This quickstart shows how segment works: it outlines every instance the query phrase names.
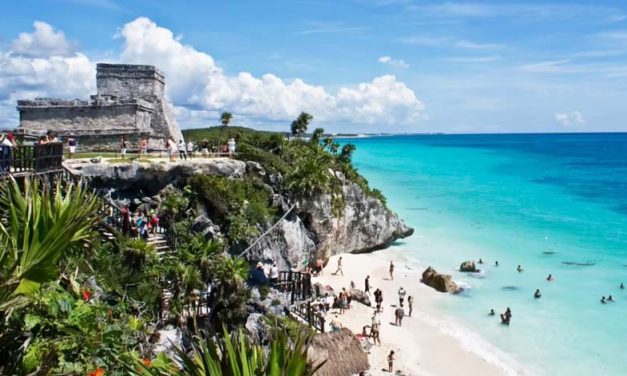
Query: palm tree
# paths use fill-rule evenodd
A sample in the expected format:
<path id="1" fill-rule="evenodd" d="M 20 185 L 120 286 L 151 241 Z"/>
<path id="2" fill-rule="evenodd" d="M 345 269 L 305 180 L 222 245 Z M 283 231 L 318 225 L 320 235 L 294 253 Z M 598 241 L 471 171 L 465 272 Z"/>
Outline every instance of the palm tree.
<path id="1" fill-rule="evenodd" d="M 233 117 L 232 113 L 228 112 L 222 112 L 220 119 L 222 126 L 227 127 L 230 123 L 232 121 Z"/>
<path id="2" fill-rule="evenodd" d="M 329 136 L 330 137 L 325 137 L 323 141 L 324 148 L 326 148 L 330 150 L 331 146 L 334 142 L 333 138 Z"/>
<path id="3" fill-rule="evenodd" d="M 312 134 L 310 141 L 310 143 L 314 145 L 318 145 L 322 136 L 324 133 L 324 129 L 320 128 L 316 128 Z"/>
<path id="4" fill-rule="evenodd" d="M 291 129 L 292 135 L 300 137 L 306 133 L 309 124 L 312 119 L 313 121 L 313 116 L 305 112 L 301 112 L 297 119 L 293 121 L 291 125 Z"/>
<path id="5" fill-rule="evenodd" d="M 347 162 L 351 160 L 352 154 L 356 149 L 356 145 L 350 143 L 343 146 L 340 155 L 340 159 L 343 161 Z"/>
<path id="6" fill-rule="evenodd" d="M 306 156 L 296 162 L 295 166 L 286 174 L 285 180 L 287 189 L 298 197 L 307 197 L 317 193 L 321 193 L 327 191 L 335 178 L 329 170 L 330 162 L 326 159 L 330 158 L 325 152 L 318 155 L 314 155 Z"/>

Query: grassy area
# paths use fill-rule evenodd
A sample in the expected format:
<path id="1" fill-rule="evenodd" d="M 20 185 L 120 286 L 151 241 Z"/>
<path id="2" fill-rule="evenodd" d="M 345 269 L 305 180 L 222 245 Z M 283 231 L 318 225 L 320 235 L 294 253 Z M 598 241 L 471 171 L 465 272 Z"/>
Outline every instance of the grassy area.
<path id="1" fill-rule="evenodd" d="M 247 140 L 261 136 L 278 135 L 285 135 L 281 132 L 261 131 L 243 127 L 229 127 L 218 126 L 206 128 L 182 130 L 183 135 L 186 140 L 191 140 L 195 142 L 206 140 L 212 145 L 226 144 L 227 140 L 232 137 L 238 140 Z"/>
<path id="2" fill-rule="evenodd" d="M 100 157 L 98 156 L 105 158 L 118 157 L 120 153 L 108 152 L 79 152 L 74 155 L 74 158 L 89 158 Z"/>

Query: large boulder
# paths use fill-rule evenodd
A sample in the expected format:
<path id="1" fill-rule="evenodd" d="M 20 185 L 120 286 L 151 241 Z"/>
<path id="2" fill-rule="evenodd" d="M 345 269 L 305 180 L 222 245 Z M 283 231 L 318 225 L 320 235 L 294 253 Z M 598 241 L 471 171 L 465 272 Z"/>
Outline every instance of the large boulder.
<path id="1" fill-rule="evenodd" d="M 458 287 L 450 275 L 441 274 L 429 266 L 423 273 L 421 282 L 441 292 L 454 292 L 458 291 Z"/>
<path id="2" fill-rule="evenodd" d="M 216 225 L 208 218 L 204 215 L 199 215 L 192 221 L 191 231 L 195 233 L 201 234 L 207 241 L 215 239 L 221 235 L 220 228 Z"/>
<path id="3" fill-rule="evenodd" d="M 476 268 L 475 263 L 474 261 L 465 261 L 460 265 L 460 269 L 458 269 L 462 272 L 477 272 L 480 271 Z"/>
<path id="4" fill-rule="evenodd" d="M 364 292 L 364 291 L 357 289 L 351 289 L 350 291 L 352 298 L 353 301 L 356 301 L 361 303 L 367 306 L 371 306 L 369 295 Z"/>

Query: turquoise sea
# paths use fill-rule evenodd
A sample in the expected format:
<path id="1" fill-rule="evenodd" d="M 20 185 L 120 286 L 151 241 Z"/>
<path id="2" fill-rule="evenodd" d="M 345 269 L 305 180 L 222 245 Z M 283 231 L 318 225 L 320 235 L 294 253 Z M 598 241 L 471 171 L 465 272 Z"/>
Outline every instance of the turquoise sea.
<path id="1" fill-rule="evenodd" d="M 464 293 L 437 300 L 437 308 L 528 367 L 532 374 L 549 375 L 627 375 L 627 291 L 619 288 L 621 282 L 627 283 L 627 134 L 518 134 L 514 135 L 430 135 L 373 137 L 344 140 L 358 146 L 352 161 L 372 186 L 381 189 L 388 199 L 388 205 L 416 230 L 415 235 L 398 243 L 397 248 L 422 265 L 432 265 L 439 271 L 449 273 L 469 288 Z M 481 273 L 474 276 L 455 271 L 463 260 L 484 260 Z M 513 313 L 511 326 L 501 326 L 498 317 L 509 306 Z M 601 305 L 600 298 L 611 294 L 616 302 Z M 533 299 L 534 289 L 541 289 L 541 299 Z M 497 317 L 488 316 L 489 309 L 496 310 Z M 547 274 L 553 274 L 554 281 L 546 282 Z M 525 269 L 521 274 L 515 270 L 519 264 Z"/>

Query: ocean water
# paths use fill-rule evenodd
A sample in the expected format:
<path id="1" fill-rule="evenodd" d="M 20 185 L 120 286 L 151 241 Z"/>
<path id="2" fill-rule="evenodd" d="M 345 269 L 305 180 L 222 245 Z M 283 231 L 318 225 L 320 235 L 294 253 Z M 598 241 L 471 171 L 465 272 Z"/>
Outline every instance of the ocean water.
<path id="1" fill-rule="evenodd" d="M 388 205 L 416 230 L 413 236 L 398 243 L 397 248 L 422 265 L 431 265 L 441 272 L 452 274 L 455 280 L 468 287 L 464 293 L 437 300 L 437 309 L 479 334 L 486 340 L 526 366 L 533 375 L 627 375 L 627 290 L 618 289 L 621 282 L 627 283 L 627 134 L 546 134 L 542 135 L 433 135 L 377 137 L 346 140 L 358 146 L 352 161 L 372 186 L 381 189 L 388 199 Z M 470 275 L 456 271 L 462 261 L 484 259 L 480 275 Z M 498 315 L 509 306 L 513 313 L 511 326 L 501 326 Z M 601 305 L 600 298 L 611 294 L 617 302 Z M 533 299 L 535 289 L 541 289 L 542 299 Z M 490 309 L 496 310 L 497 317 L 487 316 Z M 554 282 L 545 281 L 549 273 L 553 275 Z M 525 269 L 521 274 L 516 271 L 517 264 Z"/>

